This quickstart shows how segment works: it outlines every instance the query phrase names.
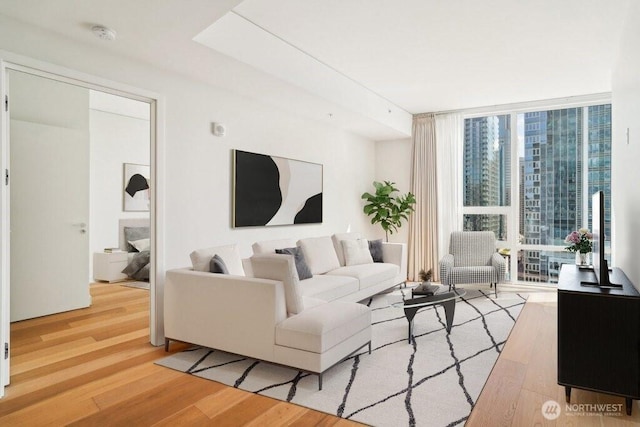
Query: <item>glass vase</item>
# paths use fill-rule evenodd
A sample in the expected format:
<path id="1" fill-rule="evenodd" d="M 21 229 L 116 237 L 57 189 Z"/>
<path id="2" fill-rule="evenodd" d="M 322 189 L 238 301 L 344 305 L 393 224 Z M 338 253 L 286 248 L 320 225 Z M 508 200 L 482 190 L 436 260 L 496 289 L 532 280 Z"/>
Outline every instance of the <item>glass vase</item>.
<path id="1" fill-rule="evenodd" d="M 586 253 L 576 252 L 575 255 L 575 259 L 576 265 L 581 266 L 586 266 L 590 265 L 590 253 Z"/>

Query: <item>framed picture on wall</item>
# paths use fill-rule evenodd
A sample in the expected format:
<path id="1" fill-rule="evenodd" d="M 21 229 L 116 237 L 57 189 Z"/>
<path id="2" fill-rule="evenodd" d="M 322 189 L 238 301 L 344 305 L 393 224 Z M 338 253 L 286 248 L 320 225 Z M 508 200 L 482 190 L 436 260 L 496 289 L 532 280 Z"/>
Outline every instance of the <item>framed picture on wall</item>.
<path id="1" fill-rule="evenodd" d="M 322 223 L 323 188 L 323 166 L 320 164 L 274 156 L 233 150 L 233 203 L 232 222 L 233 227 L 242 227 Z"/>
<path id="2" fill-rule="evenodd" d="M 141 212 L 150 210 L 150 193 L 149 189 L 150 175 L 150 169 L 149 165 L 145 165 L 126 163 L 124 164 L 123 197 L 123 211 L 130 212 L 136 211 Z"/>

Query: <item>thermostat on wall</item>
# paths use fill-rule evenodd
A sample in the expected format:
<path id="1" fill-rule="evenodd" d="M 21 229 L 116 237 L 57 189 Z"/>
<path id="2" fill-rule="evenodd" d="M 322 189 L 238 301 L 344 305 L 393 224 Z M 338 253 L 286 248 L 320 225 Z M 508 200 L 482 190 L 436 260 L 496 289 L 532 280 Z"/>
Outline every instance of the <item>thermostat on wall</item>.
<path id="1" fill-rule="evenodd" d="M 225 136 L 226 130 L 225 126 L 223 124 L 217 123 L 213 123 L 212 126 L 212 130 L 214 135 L 217 136 Z"/>

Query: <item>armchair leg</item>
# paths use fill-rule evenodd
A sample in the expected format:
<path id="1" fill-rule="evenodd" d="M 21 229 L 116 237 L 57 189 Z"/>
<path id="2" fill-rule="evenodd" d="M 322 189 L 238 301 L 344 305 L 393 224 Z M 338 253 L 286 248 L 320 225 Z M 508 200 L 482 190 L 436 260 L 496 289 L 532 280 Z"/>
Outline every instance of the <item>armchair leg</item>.
<path id="1" fill-rule="evenodd" d="M 496 299 L 498 295 L 497 296 L 497 291 L 498 285 L 499 284 L 495 283 L 495 287 L 494 290 Z"/>

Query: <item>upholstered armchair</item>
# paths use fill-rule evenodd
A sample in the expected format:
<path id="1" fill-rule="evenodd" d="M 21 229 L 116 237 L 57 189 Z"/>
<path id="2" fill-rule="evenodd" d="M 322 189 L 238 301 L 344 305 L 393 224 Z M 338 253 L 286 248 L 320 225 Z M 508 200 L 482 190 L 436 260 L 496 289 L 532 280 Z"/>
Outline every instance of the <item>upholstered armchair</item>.
<path id="1" fill-rule="evenodd" d="M 495 285 L 495 293 L 497 297 L 497 285 L 505 280 L 506 261 L 496 250 L 496 239 L 494 233 L 490 231 L 465 231 L 463 232 L 453 232 L 450 238 L 449 253 L 443 257 L 439 264 L 442 285 L 449 286 L 449 290 L 457 284 L 484 283 L 489 283 L 491 287 Z"/>

